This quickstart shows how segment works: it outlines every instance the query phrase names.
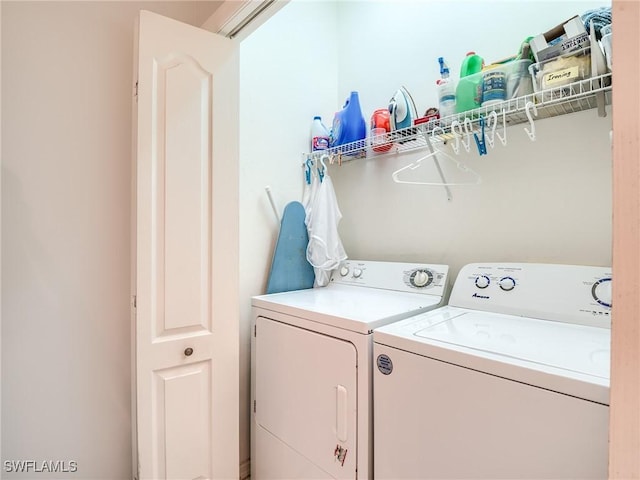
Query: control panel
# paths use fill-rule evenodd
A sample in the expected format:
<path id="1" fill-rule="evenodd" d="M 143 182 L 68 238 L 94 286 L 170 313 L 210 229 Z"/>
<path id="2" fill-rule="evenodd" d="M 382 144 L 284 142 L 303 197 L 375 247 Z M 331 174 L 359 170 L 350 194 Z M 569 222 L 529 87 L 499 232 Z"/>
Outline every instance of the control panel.
<path id="1" fill-rule="evenodd" d="M 509 263 L 502 264 L 477 263 L 464 266 L 460 271 L 453 287 L 448 305 L 500 313 L 513 314 L 610 328 L 612 297 L 612 279 L 611 268 L 607 267 L 525 263 L 521 264 Z"/>
<path id="2" fill-rule="evenodd" d="M 447 285 L 448 275 L 448 266 L 444 265 L 420 264 L 414 264 L 398 262 L 389 262 L 348 260 L 341 263 L 339 267 L 333 271 L 331 281 L 334 283 L 409 292 L 443 296 Z"/>

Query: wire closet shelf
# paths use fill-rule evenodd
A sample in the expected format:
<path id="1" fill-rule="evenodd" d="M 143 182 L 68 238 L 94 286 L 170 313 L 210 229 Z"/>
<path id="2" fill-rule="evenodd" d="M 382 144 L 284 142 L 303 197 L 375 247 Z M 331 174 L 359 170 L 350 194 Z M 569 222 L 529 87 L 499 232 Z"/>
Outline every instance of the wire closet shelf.
<path id="1" fill-rule="evenodd" d="M 537 110 L 536 120 L 554 117 L 596 108 L 602 100 L 607 105 L 611 105 L 611 72 L 565 85 L 540 91 L 487 106 L 478 108 L 394 131 L 378 137 L 364 139 L 323 150 L 305 154 L 305 158 L 315 159 L 328 154 L 329 158 L 338 157 L 341 162 L 370 157 L 378 157 L 405 152 L 427 147 L 429 139 L 437 141 L 449 141 L 457 135 L 451 131 L 451 125 L 456 121 L 462 124 L 467 118 L 477 130 L 480 118 L 487 118 L 492 112 L 496 112 L 500 126 L 510 126 L 529 122 L 527 115 L 527 104 L 533 104 Z M 376 152 L 371 148 L 375 145 L 387 145 L 384 152 Z"/>

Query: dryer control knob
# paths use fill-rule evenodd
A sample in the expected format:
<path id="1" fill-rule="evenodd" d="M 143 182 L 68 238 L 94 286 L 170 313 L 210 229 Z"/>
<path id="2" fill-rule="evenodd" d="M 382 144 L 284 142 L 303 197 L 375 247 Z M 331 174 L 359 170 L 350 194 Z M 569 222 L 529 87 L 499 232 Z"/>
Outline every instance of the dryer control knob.
<path id="1" fill-rule="evenodd" d="M 592 296 L 599 304 L 610 308 L 612 304 L 612 297 L 611 278 L 603 278 L 594 283 L 592 287 Z"/>
<path id="2" fill-rule="evenodd" d="M 349 272 L 349 268 L 346 266 L 342 266 L 340 269 L 340 275 L 343 277 L 347 276 Z"/>
<path id="3" fill-rule="evenodd" d="M 516 284 L 515 280 L 511 277 L 507 276 L 500 279 L 499 284 L 500 288 L 505 291 L 509 291 L 513 290 L 516 285 Z"/>
<path id="4" fill-rule="evenodd" d="M 430 271 L 424 270 L 418 270 L 414 272 L 411 278 L 411 282 L 413 286 L 419 287 L 419 288 L 428 286 L 433 280 L 433 276 Z"/>
<path id="5" fill-rule="evenodd" d="M 355 268 L 353 272 L 353 273 L 354 278 L 358 278 L 361 277 L 362 273 L 362 270 L 358 268 Z"/>
<path id="6" fill-rule="evenodd" d="M 483 289 L 488 287 L 490 283 L 490 279 L 489 277 L 485 275 L 480 275 L 482 276 L 478 276 L 475 280 L 475 285 L 479 288 Z"/>

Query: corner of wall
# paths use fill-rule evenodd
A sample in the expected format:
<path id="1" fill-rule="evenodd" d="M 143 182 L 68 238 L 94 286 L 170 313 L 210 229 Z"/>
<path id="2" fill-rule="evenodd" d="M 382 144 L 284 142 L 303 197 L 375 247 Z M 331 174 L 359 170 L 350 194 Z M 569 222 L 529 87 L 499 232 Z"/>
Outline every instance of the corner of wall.
<path id="1" fill-rule="evenodd" d="M 2 369 L 2 321 L 2 277 L 1 273 L 2 269 L 2 198 L 2 180 L 1 176 L 2 168 L 1 162 L 2 156 L 2 133 L 0 128 L 0 432 L 2 432 Z M 0 2 L 0 66 L 2 63 L 1 53 L 2 51 L 1 41 L 2 35 L 2 2 Z M 2 125 L 2 89 L 1 74 L 0 77 L 0 125 Z M 2 436 L 0 433 L 0 459 L 2 459 Z M 0 469 L 0 478 L 2 478 L 2 472 Z"/>

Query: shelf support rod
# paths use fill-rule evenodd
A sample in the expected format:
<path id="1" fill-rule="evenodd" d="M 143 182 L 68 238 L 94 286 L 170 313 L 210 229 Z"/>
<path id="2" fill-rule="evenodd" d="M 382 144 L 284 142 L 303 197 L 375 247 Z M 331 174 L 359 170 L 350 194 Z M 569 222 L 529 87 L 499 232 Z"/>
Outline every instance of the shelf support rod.
<path id="1" fill-rule="evenodd" d="M 439 175 L 444 185 L 443 185 L 445 189 L 448 201 L 452 201 L 452 194 L 450 189 L 448 185 L 443 172 L 441 166 L 437 157 L 437 153 L 432 143 L 431 137 L 425 130 L 424 136 L 435 165 Z"/>

